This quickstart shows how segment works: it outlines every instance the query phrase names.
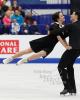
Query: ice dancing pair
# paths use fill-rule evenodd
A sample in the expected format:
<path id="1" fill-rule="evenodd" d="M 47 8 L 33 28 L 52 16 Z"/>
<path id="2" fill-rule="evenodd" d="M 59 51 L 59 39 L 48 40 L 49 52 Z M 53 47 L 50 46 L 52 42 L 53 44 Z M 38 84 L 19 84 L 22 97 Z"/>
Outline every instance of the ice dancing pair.
<path id="1" fill-rule="evenodd" d="M 77 38 L 75 42 L 75 40 L 73 39 L 77 37 L 80 41 L 80 34 L 79 36 L 80 30 L 77 29 L 79 29 L 80 23 L 74 20 L 77 19 L 78 18 L 78 14 L 74 12 L 71 16 L 72 20 L 73 20 L 73 24 L 72 24 L 68 26 L 68 31 L 66 31 L 67 30 L 63 23 L 64 23 L 65 20 L 64 17 L 63 13 L 59 12 L 55 12 L 57 13 L 53 14 L 52 18 L 54 22 L 54 23 L 51 24 L 49 30 L 49 35 L 46 36 L 35 40 L 30 41 L 30 48 L 27 49 L 19 52 L 14 55 L 11 57 L 3 60 L 3 63 L 7 63 L 6 64 L 10 62 L 14 59 L 23 55 L 26 54 L 34 52 L 36 53 L 31 56 L 30 57 L 21 59 L 17 64 L 21 64 L 32 60 L 35 59 L 42 57 L 45 58 L 54 48 L 58 41 L 59 40 L 66 49 L 66 51 L 62 56 L 60 62 L 58 66 L 58 70 L 62 80 L 64 87 L 63 91 L 59 93 L 62 95 L 66 95 L 67 93 L 72 94 L 76 94 L 76 89 L 74 75 L 73 64 L 75 60 L 75 59 L 80 53 L 80 49 L 78 50 L 72 49 L 74 48 L 72 44 L 77 43 L 76 47 L 77 45 L 79 47 L 80 45 L 79 46 L 78 45 L 80 42 L 78 43 L 77 42 Z M 70 42 L 71 43 L 70 46 L 66 43 L 65 39 L 68 35 L 70 38 Z M 69 30 L 69 33 L 73 33 L 75 34 L 68 34 L 68 32 Z M 72 58 L 75 57 L 74 60 Z M 66 67 L 67 65 L 67 69 L 66 71 Z M 77 36 L 76 36 L 77 34 L 79 35 Z M 70 56 L 71 54 L 72 56 L 72 57 Z M 72 40 L 74 40 L 74 41 L 71 41 Z M 74 18 L 75 15 L 75 19 Z M 77 26 L 75 25 L 77 24 Z M 75 27 L 79 27 L 77 28 Z M 78 30 L 79 32 L 77 32 Z M 73 62 L 71 61 L 73 60 Z"/>

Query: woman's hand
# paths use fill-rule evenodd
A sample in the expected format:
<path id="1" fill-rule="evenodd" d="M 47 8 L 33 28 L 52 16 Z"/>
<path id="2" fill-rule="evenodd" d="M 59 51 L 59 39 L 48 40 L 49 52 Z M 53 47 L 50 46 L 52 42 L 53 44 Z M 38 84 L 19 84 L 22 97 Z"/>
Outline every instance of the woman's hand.
<path id="1" fill-rule="evenodd" d="M 71 50 L 73 48 L 70 46 L 66 46 L 67 51 L 68 50 Z"/>

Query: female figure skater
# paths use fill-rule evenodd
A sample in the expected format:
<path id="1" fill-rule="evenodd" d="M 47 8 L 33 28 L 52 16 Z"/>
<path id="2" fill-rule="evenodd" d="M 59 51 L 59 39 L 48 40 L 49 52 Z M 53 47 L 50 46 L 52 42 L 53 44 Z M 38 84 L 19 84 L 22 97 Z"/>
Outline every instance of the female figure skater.
<path id="1" fill-rule="evenodd" d="M 53 49 L 56 44 L 57 44 L 58 40 L 56 35 L 54 34 L 56 30 L 60 29 L 60 28 L 64 27 L 64 24 L 63 24 L 65 20 L 64 16 L 62 12 L 57 12 L 52 15 L 52 20 L 55 22 L 51 24 L 49 30 L 49 34 L 47 36 L 37 39 L 33 40 L 29 42 L 30 44 L 30 48 L 29 48 L 25 50 L 23 50 L 17 53 L 11 57 L 3 60 L 3 63 L 6 64 L 10 62 L 14 59 L 23 55 L 28 54 L 34 52 L 36 53 L 31 56 L 27 58 L 24 58 L 18 61 L 17 64 L 21 64 L 32 60 L 35 59 L 42 57 L 45 58 Z M 63 31 L 62 34 L 60 36 L 64 39 L 66 36 L 63 35 Z"/>

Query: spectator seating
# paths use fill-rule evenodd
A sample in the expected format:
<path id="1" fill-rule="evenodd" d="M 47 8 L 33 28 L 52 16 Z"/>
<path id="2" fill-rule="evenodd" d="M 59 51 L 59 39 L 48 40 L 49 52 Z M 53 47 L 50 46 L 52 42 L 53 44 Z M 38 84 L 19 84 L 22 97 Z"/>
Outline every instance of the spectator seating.
<path id="1" fill-rule="evenodd" d="M 37 25 L 39 33 L 43 35 L 46 35 L 47 33 L 46 25 L 50 25 L 52 21 L 51 16 L 52 15 L 40 15 L 36 16 L 33 16 L 33 19 L 34 17 L 38 24 L 39 25 Z M 65 22 L 66 24 L 70 23 L 70 16 L 66 15 L 65 16 Z M 32 26 L 29 28 L 28 28 L 31 33 L 32 28 L 34 32 L 34 30 Z M 2 28 L 3 29 L 1 26 L 0 30 L 0 34 L 2 34 L 2 30 L 3 32 Z"/>

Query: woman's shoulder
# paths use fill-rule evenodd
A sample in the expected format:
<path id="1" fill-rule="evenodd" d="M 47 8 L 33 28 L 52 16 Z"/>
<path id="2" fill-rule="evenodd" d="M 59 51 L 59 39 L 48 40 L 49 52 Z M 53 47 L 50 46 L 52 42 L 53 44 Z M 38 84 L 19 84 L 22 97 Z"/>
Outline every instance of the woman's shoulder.
<path id="1" fill-rule="evenodd" d="M 55 23 L 51 23 L 50 25 L 50 28 L 59 28 L 59 24 L 54 22 Z"/>

